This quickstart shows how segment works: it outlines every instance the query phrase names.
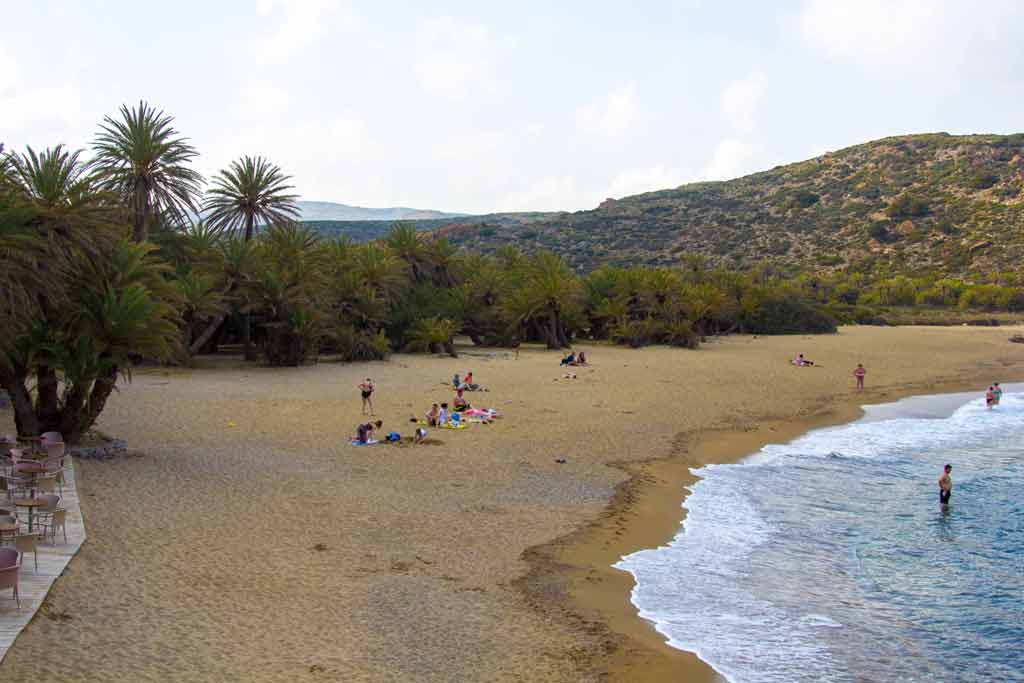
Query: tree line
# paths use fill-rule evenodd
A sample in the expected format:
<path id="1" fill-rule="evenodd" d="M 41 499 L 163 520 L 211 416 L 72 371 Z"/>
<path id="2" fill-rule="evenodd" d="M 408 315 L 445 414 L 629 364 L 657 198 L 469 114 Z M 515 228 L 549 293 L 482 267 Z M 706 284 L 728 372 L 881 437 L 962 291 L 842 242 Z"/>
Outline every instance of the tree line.
<path id="1" fill-rule="evenodd" d="M 122 376 L 143 360 L 178 364 L 227 344 L 241 344 L 246 359 L 273 365 L 298 365 L 327 352 L 344 361 L 380 359 L 395 351 L 456 354 L 455 337 L 466 336 L 475 344 L 510 347 L 533 341 L 558 350 L 580 339 L 606 340 L 634 347 L 657 343 L 695 349 L 707 335 L 729 333 L 832 332 L 853 306 L 907 298 L 904 280 L 877 282 L 774 271 L 769 266 L 745 272 L 708 268 L 700 257 L 685 257 L 676 268 L 604 267 L 582 276 L 551 252 L 525 254 L 509 246 L 488 257 L 453 247 L 445 237 L 419 231 L 414 224 L 397 223 L 382 240 L 357 245 L 345 237 L 324 238 L 301 221 L 290 177 L 266 158 L 243 156 L 207 181 L 191 167 L 198 153 L 175 128 L 172 117 L 142 102 L 103 119 L 88 152 L 59 145 L 42 150 L 0 151 L 0 387 L 10 395 L 19 434 L 59 431 L 72 444 L 93 425 Z M 944 281 L 914 284 L 913 302 L 991 302 L 1009 308 L 1019 300 L 967 285 Z"/>

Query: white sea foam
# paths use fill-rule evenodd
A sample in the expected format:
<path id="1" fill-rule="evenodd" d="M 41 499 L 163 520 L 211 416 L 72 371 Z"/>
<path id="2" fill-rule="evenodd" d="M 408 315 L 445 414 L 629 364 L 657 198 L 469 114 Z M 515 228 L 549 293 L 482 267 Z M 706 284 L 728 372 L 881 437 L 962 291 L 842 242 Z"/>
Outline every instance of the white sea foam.
<path id="1" fill-rule="evenodd" d="M 972 401 L 945 418 L 863 421 L 815 431 L 784 445 L 772 445 L 736 465 L 711 465 L 694 471 L 699 477 L 684 505 L 688 517 L 670 545 L 626 556 L 615 566 L 633 573 L 637 581 L 631 598 L 643 618 L 652 621 L 672 646 L 697 653 L 733 683 L 803 681 L 943 680 L 927 636 L 919 634 L 922 609 L 933 609 L 941 621 L 943 595 L 930 608 L 932 586 L 951 570 L 933 557 L 935 545 L 950 531 L 942 527 L 935 494 L 939 462 L 956 461 L 956 501 L 986 465 L 1019 462 L 1024 396 L 1006 394 L 997 410 L 987 411 L 981 401 Z M 960 680 L 1016 680 L 998 660 L 984 678 L 965 677 Z"/>

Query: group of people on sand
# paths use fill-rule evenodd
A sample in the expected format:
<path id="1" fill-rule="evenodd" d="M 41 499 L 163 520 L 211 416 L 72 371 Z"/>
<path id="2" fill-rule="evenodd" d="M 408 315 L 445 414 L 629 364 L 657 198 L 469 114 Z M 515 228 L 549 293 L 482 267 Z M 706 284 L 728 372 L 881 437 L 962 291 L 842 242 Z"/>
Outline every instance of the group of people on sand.
<path id="1" fill-rule="evenodd" d="M 562 358 L 560 365 L 563 366 L 587 366 L 587 359 L 584 351 L 580 351 L 578 355 L 574 352 L 570 352 L 568 356 Z"/>
<path id="2" fill-rule="evenodd" d="M 488 424 L 495 415 L 495 411 L 489 409 L 473 411 L 472 407 L 464 394 L 468 391 L 487 391 L 474 381 L 473 372 L 468 372 L 463 378 L 457 373 L 453 376 L 452 385 L 455 394 L 450 406 L 448 402 L 434 403 L 425 416 L 425 423 L 413 418 L 418 424 L 413 435 L 413 443 L 421 443 L 427 436 L 426 427 L 450 427 L 459 428 L 461 421 L 461 414 L 470 411 L 477 420 Z M 351 443 L 355 445 L 364 445 L 376 443 L 374 435 L 380 433 L 383 424 L 382 420 L 362 422 L 358 425 Z M 376 388 L 372 378 L 367 378 L 358 385 L 362 402 L 362 415 L 374 416 L 373 395 Z M 393 433 L 386 435 L 387 440 L 400 440 L 400 435 Z"/>
<path id="3" fill-rule="evenodd" d="M 862 363 L 858 363 L 852 373 L 856 381 L 856 389 L 860 391 L 864 389 L 864 385 L 866 374 L 866 369 Z M 791 362 L 794 366 L 801 367 L 808 367 L 815 366 L 814 361 L 806 358 L 803 353 L 798 353 L 796 357 Z"/>

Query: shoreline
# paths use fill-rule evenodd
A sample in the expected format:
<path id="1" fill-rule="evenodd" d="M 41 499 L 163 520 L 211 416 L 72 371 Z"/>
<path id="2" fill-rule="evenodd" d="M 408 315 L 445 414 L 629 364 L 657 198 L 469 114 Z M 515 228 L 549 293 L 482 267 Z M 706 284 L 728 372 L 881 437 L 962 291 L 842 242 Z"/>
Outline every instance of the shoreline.
<path id="1" fill-rule="evenodd" d="M 522 555 L 530 569 L 518 583 L 529 603 L 539 610 L 556 613 L 598 640 L 598 645 L 577 657 L 580 668 L 606 681 L 685 681 L 689 683 L 722 683 L 727 680 L 694 653 L 673 648 L 651 622 L 641 618 L 630 596 L 635 583 L 632 573 L 611 566 L 633 552 L 669 544 L 679 531 L 685 519 L 684 501 L 689 494 L 688 487 L 698 480 L 689 470 L 709 464 L 735 464 L 770 444 L 784 444 L 814 430 L 848 423 L 864 417 L 864 406 L 892 403 L 908 397 L 977 391 L 978 383 L 975 377 L 986 369 L 979 362 L 975 369 L 923 383 L 884 385 L 861 392 L 844 392 L 817 410 L 800 411 L 792 417 L 762 416 L 745 425 L 677 433 L 668 453 L 645 460 L 609 463 L 613 467 L 627 473 L 630 477 L 618 485 L 600 517 L 549 543 L 527 549 Z M 1005 383 L 1024 381 L 1024 366 L 1005 367 Z"/>

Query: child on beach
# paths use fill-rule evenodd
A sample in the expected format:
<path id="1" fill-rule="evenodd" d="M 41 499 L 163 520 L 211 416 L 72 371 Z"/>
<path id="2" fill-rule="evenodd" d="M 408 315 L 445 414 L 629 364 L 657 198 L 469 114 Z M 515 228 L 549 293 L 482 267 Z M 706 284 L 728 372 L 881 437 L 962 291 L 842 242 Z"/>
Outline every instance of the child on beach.
<path id="1" fill-rule="evenodd" d="M 361 424 L 357 426 L 355 440 L 357 443 L 364 444 L 371 440 L 375 430 L 380 429 L 382 425 L 382 420 L 378 420 L 372 423 L 369 422 Z"/>
<path id="2" fill-rule="evenodd" d="M 453 404 L 454 410 L 460 412 L 464 411 L 470 408 L 470 405 L 463 396 L 463 390 L 458 388 Z"/>
<path id="3" fill-rule="evenodd" d="M 866 370 L 861 363 L 858 363 L 857 367 L 852 374 L 856 377 L 857 390 L 864 390 L 864 379 L 866 374 Z"/>
<path id="4" fill-rule="evenodd" d="M 425 439 L 427 435 L 427 430 L 422 427 L 418 427 L 415 432 L 413 441 L 417 444 L 421 443 Z"/>
<path id="5" fill-rule="evenodd" d="M 798 367 L 813 366 L 815 362 L 806 359 L 802 353 L 798 353 L 797 357 L 792 361 L 793 365 Z"/>
<path id="6" fill-rule="evenodd" d="M 371 378 L 366 378 L 365 382 L 358 385 L 361 393 L 362 403 L 362 414 L 365 415 L 368 407 L 372 417 L 374 414 L 372 400 L 372 395 L 375 388 Z"/>
<path id="7" fill-rule="evenodd" d="M 993 387 L 994 401 L 994 405 L 998 406 L 1000 404 L 1001 398 L 1003 392 L 998 382 L 996 382 Z"/>
<path id="8" fill-rule="evenodd" d="M 985 396 L 986 404 L 987 409 L 991 409 L 996 402 L 994 388 L 993 386 L 990 386 L 986 392 Z"/>
<path id="9" fill-rule="evenodd" d="M 441 403 L 440 408 L 438 415 L 437 422 L 437 426 L 445 425 L 448 420 L 448 403 Z"/>
<path id="10" fill-rule="evenodd" d="M 428 425 L 434 427 L 438 426 L 440 418 L 440 409 L 438 404 L 434 403 L 431 408 L 426 414 L 426 417 Z"/>
<path id="11" fill-rule="evenodd" d="M 453 382 L 453 388 L 457 389 L 461 386 L 462 382 L 459 374 L 455 373 L 453 377 L 452 384 Z"/>

